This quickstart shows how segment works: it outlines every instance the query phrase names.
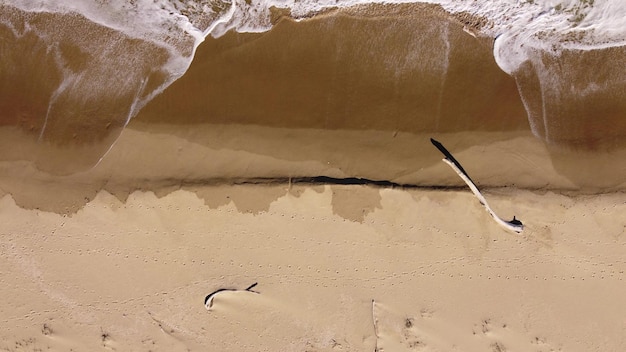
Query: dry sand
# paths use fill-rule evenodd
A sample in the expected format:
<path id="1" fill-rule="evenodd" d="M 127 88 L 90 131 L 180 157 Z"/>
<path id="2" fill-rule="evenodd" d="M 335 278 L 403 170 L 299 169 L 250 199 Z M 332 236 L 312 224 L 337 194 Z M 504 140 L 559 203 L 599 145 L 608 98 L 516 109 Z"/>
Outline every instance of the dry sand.
<path id="1" fill-rule="evenodd" d="M 0 200 L 1 241 L 0 278 L 0 350 L 99 351 L 375 351 L 616 351 L 626 348 L 625 226 L 626 197 L 623 193 L 570 197 L 547 192 L 493 190 L 485 193 L 495 211 L 504 217 L 519 216 L 527 226 L 522 236 L 501 230 L 468 191 L 407 190 L 361 186 L 244 186 L 205 186 L 194 189 L 206 200 L 189 191 L 178 190 L 160 198 L 151 192 L 133 192 L 124 204 L 104 190 L 75 214 L 66 215 L 19 208 L 8 194 Z M 258 294 L 242 291 L 218 293 L 210 310 L 205 309 L 204 296 L 219 288 L 244 289 L 256 281 Z M 226 196 L 228 203 L 210 206 L 211 198 L 218 204 Z"/>

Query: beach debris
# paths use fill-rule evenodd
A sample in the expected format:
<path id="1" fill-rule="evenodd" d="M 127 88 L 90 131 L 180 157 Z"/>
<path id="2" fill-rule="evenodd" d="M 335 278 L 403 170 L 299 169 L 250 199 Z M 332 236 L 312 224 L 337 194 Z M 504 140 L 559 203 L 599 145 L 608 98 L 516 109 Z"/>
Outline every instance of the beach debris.
<path id="1" fill-rule="evenodd" d="M 498 224 L 506 229 L 520 234 L 523 230 L 523 223 L 514 216 L 512 220 L 506 221 L 496 215 L 489 205 L 484 197 L 478 189 L 476 185 L 461 165 L 441 143 L 431 138 L 431 143 L 446 157 L 442 160 L 452 168 L 464 181 L 479 201 L 491 216 Z"/>
<path id="2" fill-rule="evenodd" d="M 375 339 L 376 339 L 374 352 L 378 352 L 383 350 L 379 349 L 378 342 L 380 338 L 378 327 L 378 319 L 375 312 L 376 308 L 376 303 L 374 299 L 372 299 L 372 322 L 373 320 Z"/>
<path id="3" fill-rule="evenodd" d="M 214 291 L 205 297 L 204 301 L 205 307 L 208 311 L 213 306 L 213 302 L 215 295 L 221 292 L 228 291 L 245 291 L 257 294 L 260 293 L 252 289 L 259 284 L 255 282 L 244 290 L 232 288 L 221 288 L 217 290 Z"/>

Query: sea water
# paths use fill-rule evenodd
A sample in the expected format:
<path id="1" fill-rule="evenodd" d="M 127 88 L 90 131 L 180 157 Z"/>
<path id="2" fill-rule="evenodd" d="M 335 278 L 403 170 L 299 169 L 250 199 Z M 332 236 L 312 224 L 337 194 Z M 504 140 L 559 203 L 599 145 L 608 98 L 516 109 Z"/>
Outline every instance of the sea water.
<path id="1" fill-rule="evenodd" d="M 336 28 L 346 37 L 333 39 L 335 47 L 326 52 L 325 41 L 316 39 L 320 49 L 310 45 L 307 60 L 333 58 L 328 84 L 315 86 L 315 72 L 309 87 L 295 75 L 285 87 L 296 107 L 293 119 L 323 121 L 310 126 L 345 126 L 339 120 L 351 121 L 349 116 L 376 111 L 379 121 L 386 121 L 401 113 L 416 121 L 396 123 L 396 129 L 409 132 L 465 131 L 479 115 L 500 115 L 502 121 L 514 119 L 510 101 L 490 92 L 499 90 L 500 82 L 485 90 L 485 96 L 492 96 L 491 109 L 473 107 L 474 96 L 463 94 L 473 88 L 467 82 L 481 75 L 491 79 L 475 56 L 462 57 L 471 45 L 481 45 L 490 53 L 479 60 L 495 62 L 500 71 L 514 78 L 516 94 L 533 135 L 550 144 L 589 148 L 618 145 L 626 134 L 625 74 L 626 4 L 621 0 L 428 1 L 432 6 L 406 6 L 423 4 L 415 1 L 306 1 L 257 0 L 161 1 L 147 0 L 125 1 L 60 1 L 6 0 L 0 4 L 0 73 L 4 85 L 0 86 L 1 124 L 18 127 L 41 143 L 57 145 L 103 143 L 94 153 L 101 158 L 132 118 L 188 71 L 199 47 L 229 42 L 228 33 L 265 33 L 275 28 L 277 12 L 294 21 L 292 42 L 305 42 L 315 36 L 299 34 L 303 23 L 346 11 L 323 24 L 329 28 L 348 17 L 355 21 Z M 272 99 L 281 107 L 283 92 L 266 93 L 262 83 L 242 104 L 238 104 L 239 91 L 217 92 L 216 97 L 203 91 L 208 85 L 228 87 L 228 81 L 237 82 L 245 92 L 247 72 L 216 75 L 177 94 L 188 106 L 201 105 L 214 114 L 205 118 L 246 123 Z M 459 42 L 454 23 L 437 14 L 422 22 L 423 12 L 436 12 L 434 4 L 460 23 L 466 36 Z M 309 113 L 298 102 L 321 91 Z M 375 98 L 363 86 L 389 86 Z M 480 129 L 493 130 L 495 119 L 478 122 Z M 268 61 L 284 62 L 291 50 L 287 49 Z M 458 120 L 444 118 L 451 105 L 460 105 L 459 111 L 450 111 Z M 383 123 L 363 124 L 364 128 L 390 128 Z M 250 111 L 237 112 L 238 105 L 250 104 Z M 342 93 L 332 91 L 337 85 L 346 87 Z M 231 101 L 228 106 L 213 108 L 222 101 Z M 347 63 L 355 58 L 369 64 Z M 312 30 L 323 33 L 322 24 Z M 455 60 L 466 65 L 450 66 Z M 479 71 L 463 76 L 474 68 Z M 367 39 L 359 34 L 367 30 Z M 266 103 L 254 106 L 256 100 Z M 282 84 L 268 79 L 275 86 Z"/>

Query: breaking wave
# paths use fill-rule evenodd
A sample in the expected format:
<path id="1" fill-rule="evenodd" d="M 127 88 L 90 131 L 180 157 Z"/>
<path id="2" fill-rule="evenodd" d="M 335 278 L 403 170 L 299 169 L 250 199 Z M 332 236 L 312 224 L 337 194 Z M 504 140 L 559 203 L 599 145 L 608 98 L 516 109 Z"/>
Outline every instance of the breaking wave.
<path id="1" fill-rule="evenodd" d="M 366 120 L 395 121 L 393 128 L 409 132 L 430 132 L 498 129 L 497 119 L 516 121 L 517 107 L 508 94 L 510 87 L 490 66 L 492 61 L 504 72 L 514 78 L 514 87 L 533 134 L 550 144 L 580 148 L 611 147 L 621 143 L 626 135 L 626 71 L 622 68 L 626 53 L 626 3 L 619 0 L 436 1 L 238 0 L 144 0 L 126 1 L 104 0 L 63 1 L 7 0 L 0 2 L 0 94 L 0 125 L 15 128 L 38 141 L 41 151 L 13 150 L 2 153 L 3 160 L 36 159 L 40 165 L 55 162 L 48 152 L 49 146 L 72 148 L 77 145 L 91 146 L 74 160 L 84 168 L 101 160 L 129 121 L 147 107 L 145 122 L 167 110 L 170 118 L 201 122 L 264 123 L 253 115 L 261 111 L 270 122 L 274 114 L 293 119 L 278 125 L 323 128 L 389 129 L 389 123 L 360 123 L 351 120 L 352 114 L 375 114 Z M 279 42 L 264 42 L 268 47 L 277 49 L 283 57 L 270 57 L 266 60 L 285 63 L 284 55 L 296 54 L 292 62 L 319 60 L 306 67 L 316 67 L 329 79 L 321 83 L 319 70 L 310 76 L 310 86 L 298 77 L 283 75 L 275 67 L 279 80 L 243 70 L 219 74 L 220 67 L 207 67 L 216 56 L 196 57 L 198 47 L 211 47 L 221 56 L 225 47 L 239 47 L 261 37 L 236 36 L 232 33 L 265 33 L 285 19 L 292 30 L 291 37 L 277 36 L 273 40 L 288 40 L 295 49 L 281 48 Z M 173 96 L 154 99 L 188 71 L 192 63 L 214 73 L 211 77 L 197 69 L 184 87 L 173 87 Z M 490 82 L 482 95 L 470 88 L 483 76 Z M 409 114 L 405 119 L 421 120 L 398 123 L 397 114 Z M 289 105 L 281 99 L 281 94 L 292 94 Z M 322 39 L 328 35 L 334 46 L 330 49 Z M 283 110 L 265 109 L 270 101 Z M 457 117 L 445 119 L 446 110 Z M 378 85 L 386 88 L 381 91 L 371 90 Z M 245 98 L 248 109 L 239 106 Z M 508 128 L 519 123 L 501 123 Z M 261 81 L 247 80 L 248 75 Z"/>

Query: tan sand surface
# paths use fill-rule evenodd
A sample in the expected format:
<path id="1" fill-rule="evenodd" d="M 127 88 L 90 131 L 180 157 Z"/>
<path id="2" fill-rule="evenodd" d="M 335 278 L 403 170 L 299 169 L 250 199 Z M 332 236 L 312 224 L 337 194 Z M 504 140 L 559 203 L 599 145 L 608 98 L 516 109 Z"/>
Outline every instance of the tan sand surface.
<path id="1" fill-rule="evenodd" d="M 299 186 L 282 185 L 198 186 L 193 191 L 180 190 L 158 197 L 152 192 L 134 191 L 124 203 L 104 190 L 73 215 L 21 209 L 8 194 L 0 200 L 0 296 L 0 350 L 15 351 L 375 351 L 526 351 L 620 351 L 626 348 L 626 278 L 625 195 L 621 193 L 570 197 L 553 193 L 501 189 L 487 190 L 485 195 L 496 212 L 507 219 L 515 215 L 527 224 L 521 235 L 506 232 L 493 222 L 469 191 L 377 188 L 365 186 Z M 218 288 L 244 289 L 256 282 L 256 292 L 229 291 L 216 294 L 211 310 L 204 308 L 204 297 Z"/>
<path id="2" fill-rule="evenodd" d="M 433 5 L 380 5 L 330 11 L 297 22 L 284 10 L 274 9 L 273 29 L 264 33 L 229 33 L 202 43 L 188 72 L 154 100 L 150 97 L 178 75 L 164 69 L 171 52 L 74 14 L 25 13 L 5 4 L 0 10 L 0 138 L 0 351 L 561 351 L 626 351 L 626 146 L 623 60 L 625 47 L 547 56 L 539 52 L 510 77 L 495 64 L 492 39 L 476 35 L 489 21 L 462 13 L 453 17 Z M 493 221 L 429 142 L 431 136 L 444 143 L 476 181 L 494 210 L 506 220 L 515 215 L 528 226 L 521 235 L 506 232 Z M 389 187 L 320 184 L 320 177 L 367 179 Z M 187 58 L 193 50 L 191 36 L 167 39 Z M 208 310 L 204 298 L 218 289 L 230 289 L 216 294 Z"/>
<path id="3" fill-rule="evenodd" d="M 0 148 L 12 155 L 10 161 L 0 161 L 0 197 L 10 193 L 20 207 L 68 214 L 76 212 L 103 190 L 115 195 L 122 203 L 134 190 L 153 191 L 160 197 L 178 189 L 209 185 L 248 183 L 288 183 L 290 179 L 323 176 L 339 178 L 354 177 L 424 187 L 465 187 L 463 181 L 441 161 L 441 155 L 428 140 L 433 137 L 443 142 L 462 164 L 481 189 L 503 187 L 592 194 L 626 190 L 626 149 L 594 153 L 559 151 L 546 145 L 528 132 L 476 132 L 425 134 L 384 131 L 363 131 L 283 128 L 231 124 L 183 126 L 134 123 L 123 131 L 119 139 L 97 166 L 80 173 L 65 175 L 53 175 L 37 169 L 33 162 L 23 160 L 22 155 L 39 155 L 39 161 L 59 170 L 73 165 L 61 161 L 68 159 L 83 163 L 81 156 L 87 148 L 70 147 L 48 150 L 45 144 L 27 143 L 14 128 L 0 128 Z M 224 204 L 229 201 L 223 197 L 205 197 L 199 191 L 199 196 L 212 204 Z M 269 191 L 275 200 L 281 192 Z M 61 159 L 55 157 L 61 150 L 64 155 Z"/>

